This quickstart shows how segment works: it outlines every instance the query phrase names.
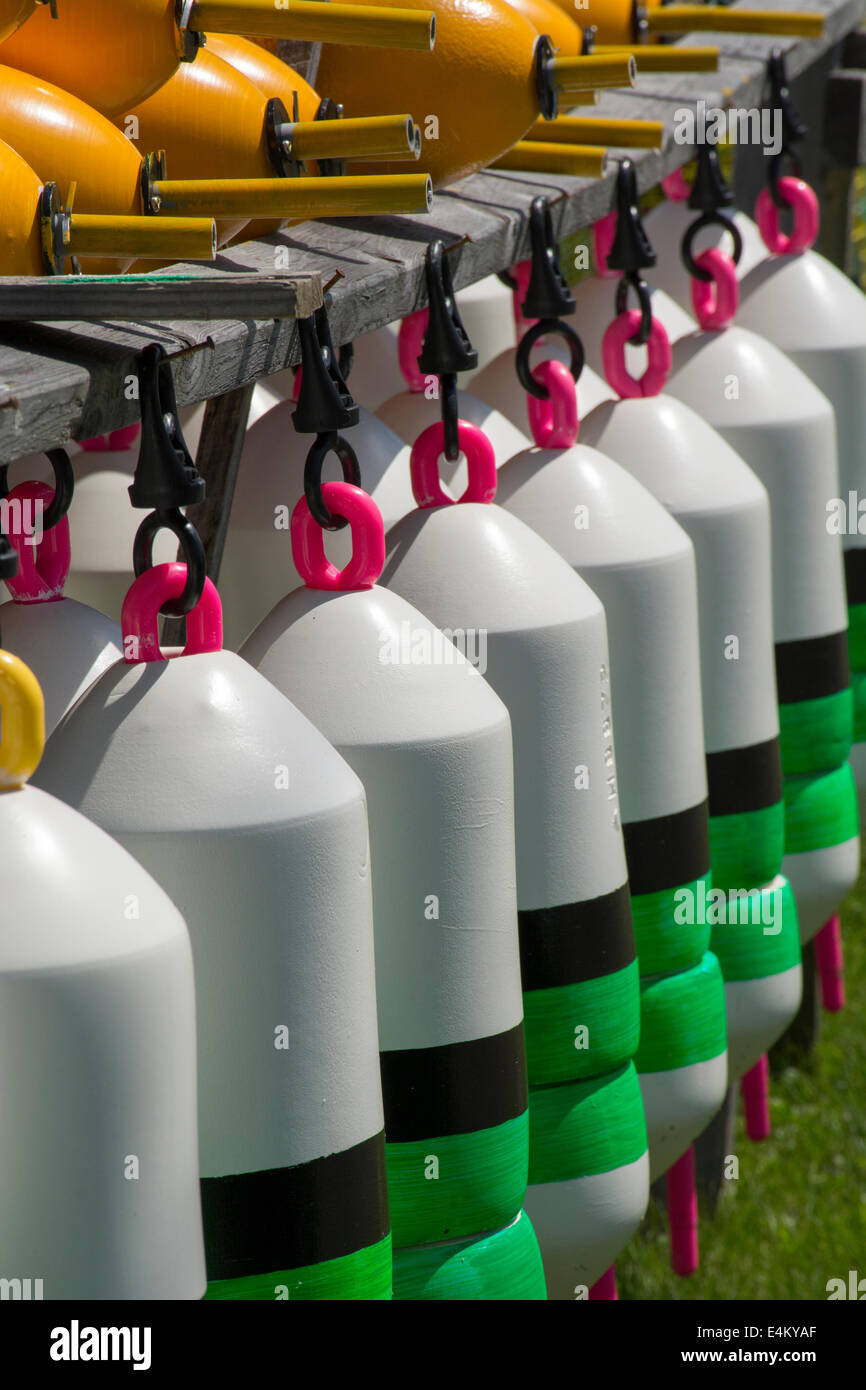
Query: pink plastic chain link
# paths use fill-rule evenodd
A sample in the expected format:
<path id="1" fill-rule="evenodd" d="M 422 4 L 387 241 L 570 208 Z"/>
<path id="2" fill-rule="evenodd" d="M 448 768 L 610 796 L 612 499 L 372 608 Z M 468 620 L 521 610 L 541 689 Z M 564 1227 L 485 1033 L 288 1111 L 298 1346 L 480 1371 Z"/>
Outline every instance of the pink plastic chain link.
<path id="1" fill-rule="evenodd" d="M 7 516 L 11 518 L 8 535 L 19 557 L 18 575 L 5 580 L 16 603 L 27 604 L 54 602 L 64 599 L 63 589 L 69 573 L 71 558 L 69 523 L 66 515 L 50 530 L 40 533 L 40 522 L 54 495 L 53 488 L 41 482 L 26 481 L 13 488 L 7 498 Z"/>
<path id="2" fill-rule="evenodd" d="M 323 483 L 322 496 L 331 514 L 346 518 L 351 527 L 353 547 L 352 558 L 342 570 L 329 561 L 325 552 L 323 531 L 310 512 L 306 499 L 302 497 L 296 506 L 291 518 L 291 539 L 293 558 L 298 572 L 308 588 L 335 591 L 346 591 L 372 588 L 380 576 L 385 562 L 384 522 L 378 507 L 372 498 L 361 489 L 343 481 Z"/>
<path id="3" fill-rule="evenodd" d="M 762 189 L 758 196 L 755 207 L 755 215 L 758 227 L 765 244 L 771 253 L 781 255 L 792 254 L 809 249 L 817 239 L 820 223 L 820 212 L 818 199 L 813 189 L 803 180 L 789 176 L 778 179 L 777 188 L 794 212 L 794 225 L 790 236 L 783 233 L 779 226 L 779 212 L 768 189 Z"/>
<path id="4" fill-rule="evenodd" d="M 423 509 L 465 502 L 491 503 L 495 497 L 497 485 L 495 454 L 493 447 L 486 435 L 477 427 L 463 420 L 458 420 L 458 435 L 460 448 L 467 461 L 468 483 L 464 492 L 458 500 L 443 492 L 439 474 L 439 464 L 445 445 L 443 424 L 439 421 L 426 429 L 415 442 L 410 459 L 410 469 L 413 492 L 419 507 Z"/>
<path id="5" fill-rule="evenodd" d="M 694 257 L 696 265 L 709 271 L 714 279 L 707 283 L 693 276 L 691 280 L 691 298 L 696 317 L 702 330 L 722 329 L 731 323 L 737 312 L 739 295 L 736 266 L 732 258 L 719 248 L 708 248 Z"/>
<path id="6" fill-rule="evenodd" d="M 528 418 L 535 445 L 544 448 L 568 448 L 574 445 L 578 439 L 579 422 L 576 384 L 568 367 L 560 361 L 552 359 L 542 362 L 532 369 L 533 379 L 546 387 L 549 393 L 548 399 L 540 399 L 528 394 L 527 399 Z"/>
<path id="7" fill-rule="evenodd" d="M 405 317 L 401 322 L 398 334 L 398 359 L 401 371 L 411 392 L 421 392 L 425 390 L 426 376 L 419 370 L 417 360 L 422 350 L 428 322 L 429 313 L 426 308 Z"/>
<path id="8" fill-rule="evenodd" d="M 609 384 L 623 398 L 651 397 L 660 393 L 670 372 L 672 361 L 669 338 L 661 322 L 654 318 L 647 346 L 648 365 L 640 379 L 634 378 L 627 369 L 625 359 L 626 344 L 640 329 L 642 317 L 640 310 L 629 310 L 617 316 L 606 330 L 602 343 L 602 357 L 604 373 Z"/>
<path id="9" fill-rule="evenodd" d="M 135 580 L 128 591 L 123 604 L 121 619 L 124 660 L 129 664 L 149 663 L 171 659 L 162 652 L 159 642 L 158 625 L 159 610 L 167 601 L 181 597 L 187 581 L 187 566 L 179 561 L 154 566 Z M 187 642 L 180 655 L 186 656 L 219 651 L 222 647 L 223 634 L 221 602 L 217 591 L 210 579 L 206 579 L 202 598 L 186 618 Z"/>

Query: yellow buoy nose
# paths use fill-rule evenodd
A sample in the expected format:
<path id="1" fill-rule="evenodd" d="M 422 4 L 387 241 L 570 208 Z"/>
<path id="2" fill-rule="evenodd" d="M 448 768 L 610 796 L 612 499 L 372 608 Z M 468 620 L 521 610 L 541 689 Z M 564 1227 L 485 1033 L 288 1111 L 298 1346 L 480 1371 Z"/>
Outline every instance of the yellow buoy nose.
<path id="1" fill-rule="evenodd" d="M 0 790 L 10 790 L 24 785 L 35 770 L 41 760 L 45 741 L 45 716 L 43 695 L 35 675 L 19 658 L 0 649 Z"/>

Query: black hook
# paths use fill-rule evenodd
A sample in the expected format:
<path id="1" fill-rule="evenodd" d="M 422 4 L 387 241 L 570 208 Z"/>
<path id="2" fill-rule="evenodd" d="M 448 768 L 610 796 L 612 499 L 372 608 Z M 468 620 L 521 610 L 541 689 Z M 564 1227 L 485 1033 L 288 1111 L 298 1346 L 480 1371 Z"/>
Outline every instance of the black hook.
<path id="1" fill-rule="evenodd" d="M 620 163 L 617 178 L 617 220 L 616 231 L 611 250 L 607 258 L 607 264 L 610 269 L 630 273 L 656 264 L 656 256 L 643 224 L 639 207 L 635 166 L 629 158 L 623 158 Z"/>
<path id="2" fill-rule="evenodd" d="M 457 306 L 450 267 L 445 254 L 443 241 L 438 239 L 428 245 L 425 263 L 425 273 L 428 302 L 428 321 L 421 353 L 417 360 L 419 369 L 426 375 L 454 374 L 475 368 L 478 363 L 478 355 L 468 337 Z"/>
<path id="3" fill-rule="evenodd" d="M 554 235 L 549 203 L 542 195 L 532 201 L 530 212 L 531 270 L 526 296 L 522 305 L 522 313 L 528 318 L 552 320 L 573 312 L 576 305 L 561 268 L 557 242 Z"/>
<path id="4" fill-rule="evenodd" d="M 768 186 L 775 206 L 780 209 L 788 208 L 789 204 L 779 191 L 778 184 L 782 164 L 786 157 L 790 159 L 796 174 L 800 175 L 800 164 L 794 146 L 805 138 L 809 129 L 795 109 L 788 84 L 784 54 L 775 48 L 767 61 L 767 78 L 770 90 L 768 99 L 765 105 L 782 112 L 782 138 L 780 152 L 771 156 L 768 163 Z"/>
<path id="5" fill-rule="evenodd" d="M 324 304 L 313 316 L 298 320 L 303 371 L 297 407 L 291 417 L 297 433 L 328 434 L 359 423 L 359 411 L 341 371 L 339 361 L 332 341 L 326 308 Z"/>
<path id="6" fill-rule="evenodd" d="M 164 510 L 188 506 L 202 501 L 205 496 L 205 481 L 197 471 L 181 431 L 171 367 L 160 344 L 152 343 L 140 353 L 138 369 L 142 433 L 139 457 L 129 495 L 134 508 Z"/>
<path id="7" fill-rule="evenodd" d="M 170 508 L 155 510 L 143 520 L 136 533 L 133 549 L 134 572 L 137 578 L 153 566 L 153 543 L 157 533 L 164 528 L 172 531 L 179 541 L 187 568 L 187 576 L 184 590 L 178 599 L 166 602 L 160 611 L 165 615 L 179 618 L 187 615 L 198 605 L 204 592 L 207 570 L 206 556 L 200 536 L 194 524 L 179 508 Z"/>
<path id="8" fill-rule="evenodd" d="M 344 481 L 357 487 L 361 486 L 360 468 L 356 453 L 350 443 L 335 432 L 318 435 L 306 458 L 304 474 L 304 491 L 308 507 L 313 518 L 324 530 L 334 531 L 342 529 L 348 524 L 347 519 L 331 512 L 326 503 L 322 491 L 322 475 L 324 462 L 330 452 L 334 452 L 341 466 Z"/>
<path id="9" fill-rule="evenodd" d="M 733 241 L 733 262 L 738 265 L 742 252 L 742 236 L 734 221 L 724 210 L 733 205 L 733 195 L 725 180 L 716 148 L 706 143 L 699 147 L 696 173 L 688 203 L 688 207 L 700 213 L 684 234 L 681 245 L 681 258 L 690 275 L 706 283 L 712 280 L 712 274 L 695 262 L 692 248 L 696 237 L 703 228 L 714 225 L 730 233 Z"/>

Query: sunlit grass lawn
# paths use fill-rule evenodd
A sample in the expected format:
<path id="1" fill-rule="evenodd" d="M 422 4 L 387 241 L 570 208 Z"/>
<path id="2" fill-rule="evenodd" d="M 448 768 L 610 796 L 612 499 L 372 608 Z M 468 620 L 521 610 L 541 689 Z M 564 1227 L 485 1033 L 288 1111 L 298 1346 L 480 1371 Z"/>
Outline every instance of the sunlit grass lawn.
<path id="1" fill-rule="evenodd" d="M 739 1180 L 726 1182 L 714 1219 L 700 1222 L 701 1268 L 690 1280 L 676 1277 L 670 1269 L 666 1220 L 653 1202 L 643 1230 L 616 1262 L 619 1292 L 622 1299 L 826 1299 L 826 1281 L 856 1268 L 866 1278 L 866 873 L 842 911 L 847 1007 L 838 1015 L 822 1014 L 820 1043 L 812 1054 L 771 1077 L 771 1137 L 762 1144 L 747 1140 L 739 1107 L 734 1151 L 739 1159 Z"/>

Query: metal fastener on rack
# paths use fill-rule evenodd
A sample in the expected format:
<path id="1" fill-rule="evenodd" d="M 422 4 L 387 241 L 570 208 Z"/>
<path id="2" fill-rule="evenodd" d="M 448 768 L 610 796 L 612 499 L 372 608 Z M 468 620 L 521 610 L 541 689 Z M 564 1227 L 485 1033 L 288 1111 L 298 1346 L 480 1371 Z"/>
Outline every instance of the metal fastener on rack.
<path id="1" fill-rule="evenodd" d="M 694 258 L 693 247 L 696 236 L 706 227 L 715 225 L 729 233 L 733 241 L 732 261 L 737 265 L 742 253 L 742 236 L 735 222 L 725 210 L 733 206 L 733 195 L 725 180 L 716 148 L 705 143 L 699 147 L 696 173 L 688 199 L 688 207 L 700 214 L 689 226 L 684 234 L 681 245 L 681 257 L 684 265 L 691 276 L 705 283 L 710 283 L 714 276 Z"/>
<path id="2" fill-rule="evenodd" d="M 428 245 L 425 262 L 425 273 L 428 301 L 428 315 L 422 350 L 416 361 L 422 374 L 439 377 L 441 407 L 446 459 L 456 461 L 460 455 L 458 429 L 457 373 L 475 368 L 478 364 L 478 355 L 468 337 L 457 306 L 452 276 L 443 241 L 438 239 Z"/>

